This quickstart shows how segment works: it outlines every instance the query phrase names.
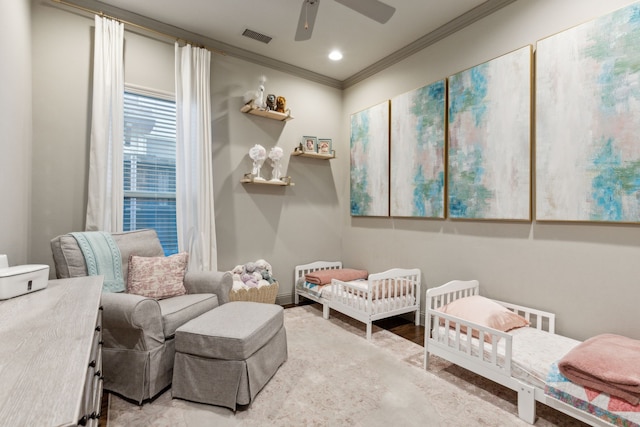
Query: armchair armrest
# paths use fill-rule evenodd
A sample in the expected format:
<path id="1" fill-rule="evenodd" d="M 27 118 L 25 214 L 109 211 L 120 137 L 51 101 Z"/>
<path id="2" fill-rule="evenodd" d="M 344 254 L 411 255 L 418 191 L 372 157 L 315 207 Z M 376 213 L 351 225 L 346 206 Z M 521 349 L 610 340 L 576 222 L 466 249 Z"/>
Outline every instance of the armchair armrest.
<path id="1" fill-rule="evenodd" d="M 105 348 L 119 348 L 146 351 L 162 345 L 164 341 L 162 318 L 160 307 L 156 300 L 133 294 L 117 293 L 103 293 L 102 298 L 103 314 L 102 312 L 103 338 Z"/>
<path id="2" fill-rule="evenodd" d="M 229 292 L 231 291 L 233 284 L 233 277 L 230 272 L 212 271 L 195 271 L 193 272 L 186 272 L 184 280 L 184 286 L 189 294 L 204 293 L 213 293 L 217 295 L 220 306 L 221 305 L 229 302 Z"/>

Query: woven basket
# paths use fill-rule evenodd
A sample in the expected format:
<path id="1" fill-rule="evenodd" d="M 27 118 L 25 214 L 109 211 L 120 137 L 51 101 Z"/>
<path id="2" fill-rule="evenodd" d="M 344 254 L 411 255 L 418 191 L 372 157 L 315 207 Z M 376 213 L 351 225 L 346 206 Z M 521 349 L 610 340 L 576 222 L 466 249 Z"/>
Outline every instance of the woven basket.
<path id="1" fill-rule="evenodd" d="M 256 288 L 254 288 L 231 290 L 229 297 L 229 301 L 248 301 L 266 303 L 274 304 L 275 302 L 279 287 L 278 281 L 269 285 Z"/>

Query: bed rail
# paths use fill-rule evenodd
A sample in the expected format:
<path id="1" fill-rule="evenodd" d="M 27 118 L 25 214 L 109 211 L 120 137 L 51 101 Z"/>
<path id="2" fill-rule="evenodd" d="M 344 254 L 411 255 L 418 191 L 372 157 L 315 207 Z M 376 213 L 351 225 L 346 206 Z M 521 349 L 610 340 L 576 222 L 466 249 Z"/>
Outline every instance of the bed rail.
<path id="1" fill-rule="evenodd" d="M 342 269 L 342 262 L 338 261 L 317 261 L 312 263 L 296 266 L 294 272 L 294 284 L 302 277 L 309 273 L 320 270 L 335 269 Z"/>
<path id="2" fill-rule="evenodd" d="M 525 318 L 530 323 L 530 327 L 533 327 L 537 329 L 551 333 L 555 333 L 555 314 L 553 313 L 535 309 L 514 304 L 497 300 L 492 300 L 498 303 L 517 314 Z"/>
<path id="3" fill-rule="evenodd" d="M 479 282 L 476 280 L 463 281 L 455 280 L 435 288 L 428 289 L 426 295 L 426 303 L 427 309 L 435 310 L 458 299 L 479 294 Z M 555 314 L 550 312 L 535 309 L 519 305 L 497 300 L 493 300 L 526 319 L 530 324 L 530 326 L 551 333 L 555 333 Z"/>
<path id="4" fill-rule="evenodd" d="M 458 299 L 475 295 L 479 295 L 479 282 L 476 280 L 465 281 L 455 280 L 435 288 L 427 289 L 426 302 L 427 309 L 436 309 Z"/>
<path id="5" fill-rule="evenodd" d="M 415 312 L 415 322 L 419 325 L 419 314 L 421 279 L 421 273 L 419 269 L 404 269 L 394 268 L 381 273 L 370 274 L 367 281 L 366 285 L 341 281 L 333 278 L 330 297 L 328 298 L 330 308 L 334 309 L 367 324 L 367 339 L 371 339 L 371 322 L 383 318 L 411 312 Z"/>
<path id="6" fill-rule="evenodd" d="M 318 261 L 307 264 L 296 266 L 294 270 L 294 303 L 297 305 L 300 301 L 300 296 L 297 285 L 298 281 L 299 280 L 309 273 L 320 270 L 342 269 L 342 261 Z M 309 294 L 304 294 L 305 297 L 312 299 L 312 300 L 323 304 L 323 316 L 328 319 L 328 306 L 323 302 L 321 298 L 316 297 Z"/>
<path id="7" fill-rule="evenodd" d="M 340 304 L 361 311 L 365 311 L 374 314 L 381 312 L 388 312 L 398 309 L 402 309 L 408 305 L 415 305 L 415 301 L 420 298 L 420 270 L 416 269 L 407 270 L 401 269 L 394 269 L 381 273 L 371 274 L 368 279 L 366 288 L 353 283 L 346 282 L 335 279 L 332 280 L 333 287 L 331 293 L 331 299 L 332 303 Z"/>
<path id="8" fill-rule="evenodd" d="M 431 335 L 425 337 L 425 369 L 428 369 L 428 353 L 436 354 L 449 360 L 455 359 L 457 364 L 469 368 L 469 364 L 474 365 L 476 369 L 493 372 L 501 376 L 511 375 L 512 338 L 510 334 L 439 312 L 428 309 L 428 325 L 431 329 Z M 485 343 L 481 347 L 479 343 Z M 502 353 L 499 348 L 503 348 Z"/>

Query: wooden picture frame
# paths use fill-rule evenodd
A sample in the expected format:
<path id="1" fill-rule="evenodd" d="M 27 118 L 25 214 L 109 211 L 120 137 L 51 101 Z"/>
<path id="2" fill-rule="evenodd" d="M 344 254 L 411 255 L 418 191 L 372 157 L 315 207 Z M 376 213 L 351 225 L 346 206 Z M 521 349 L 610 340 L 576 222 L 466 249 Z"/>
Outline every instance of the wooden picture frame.
<path id="1" fill-rule="evenodd" d="M 318 154 L 329 156 L 332 155 L 332 139 L 324 138 L 319 138 L 318 141 L 317 146 L 317 150 Z"/>
<path id="2" fill-rule="evenodd" d="M 303 136 L 302 141 L 302 152 L 308 153 L 311 152 L 317 152 L 318 141 L 316 136 Z"/>

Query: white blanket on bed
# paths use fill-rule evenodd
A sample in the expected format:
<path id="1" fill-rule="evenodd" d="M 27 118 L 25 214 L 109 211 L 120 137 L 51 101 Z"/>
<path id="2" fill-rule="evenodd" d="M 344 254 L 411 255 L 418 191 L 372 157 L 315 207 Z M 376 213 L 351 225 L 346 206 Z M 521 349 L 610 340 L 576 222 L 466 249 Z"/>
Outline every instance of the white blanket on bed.
<path id="1" fill-rule="evenodd" d="M 508 332 L 512 337 L 512 376 L 537 387 L 544 388 L 547 377 L 552 364 L 581 342 L 573 339 L 539 330 L 532 327 L 522 327 Z M 499 365 L 504 366 L 505 345 L 504 340 L 499 340 L 498 345 Z M 490 360 L 492 348 L 490 343 L 484 343 L 485 360 Z M 478 338 L 472 338 L 472 354 L 478 355 L 479 342 Z M 438 341 L 445 342 L 445 327 L 438 327 Z M 466 349 L 467 335 L 460 334 L 461 347 Z M 455 329 L 449 329 L 450 344 L 455 338 Z"/>

